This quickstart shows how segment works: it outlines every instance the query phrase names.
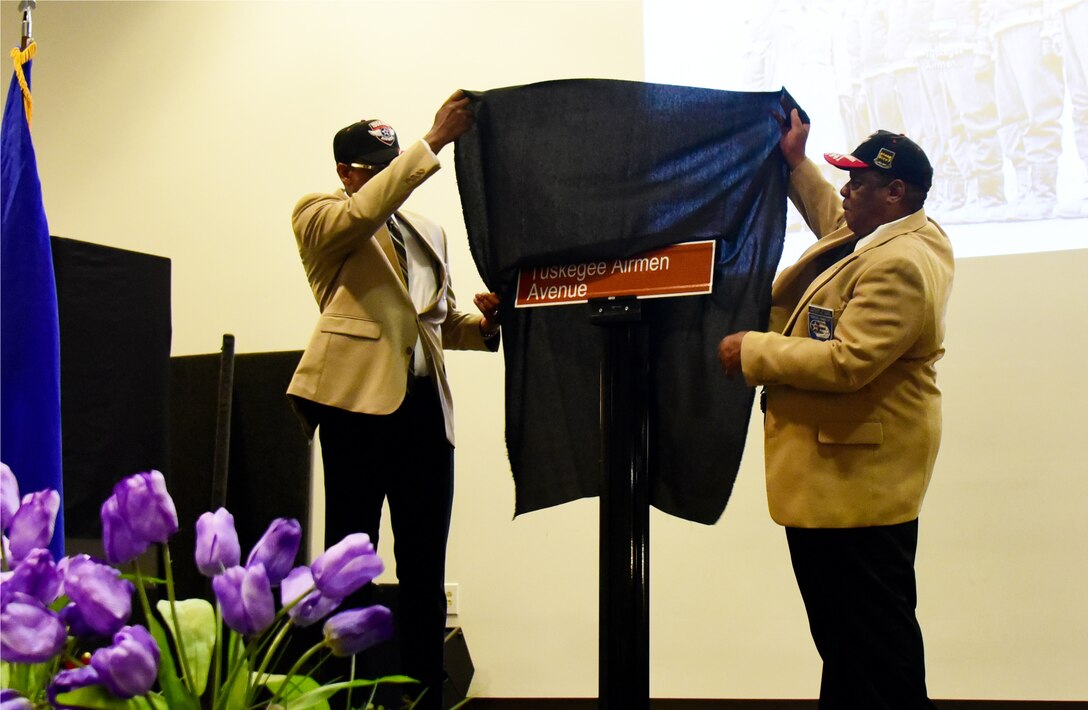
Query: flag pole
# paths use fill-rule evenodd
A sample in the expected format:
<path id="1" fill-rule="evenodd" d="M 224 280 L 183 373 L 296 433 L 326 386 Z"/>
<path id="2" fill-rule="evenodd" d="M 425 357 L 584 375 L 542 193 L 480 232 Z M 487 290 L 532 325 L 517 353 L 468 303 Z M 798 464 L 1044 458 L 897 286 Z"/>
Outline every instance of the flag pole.
<path id="1" fill-rule="evenodd" d="M 19 8 L 23 15 L 22 26 L 21 50 L 25 50 L 33 39 L 32 28 L 32 11 L 36 8 L 37 0 L 20 0 Z"/>
<path id="2" fill-rule="evenodd" d="M 8 89 L 0 136 L 3 210 L 0 231 L 3 255 L 0 261 L 0 319 L 3 366 L 0 387 L 0 440 L 5 462 L 15 471 L 21 489 L 30 492 L 49 488 L 57 491 L 63 497 L 56 515 L 50 548 L 55 560 L 64 556 L 63 450 L 61 412 L 59 334 L 57 294 L 48 227 L 30 131 L 32 100 L 30 89 L 30 67 L 36 47 L 31 26 L 35 0 L 22 0 L 18 5 L 22 18 L 22 48 L 12 48 L 13 77 Z"/>

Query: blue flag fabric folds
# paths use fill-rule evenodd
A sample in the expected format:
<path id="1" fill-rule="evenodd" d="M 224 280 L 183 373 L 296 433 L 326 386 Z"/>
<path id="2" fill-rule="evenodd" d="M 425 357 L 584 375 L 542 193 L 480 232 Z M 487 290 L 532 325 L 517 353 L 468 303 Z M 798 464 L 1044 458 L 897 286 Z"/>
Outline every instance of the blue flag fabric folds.
<path id="1" fill-rule="evenodd" d="M 62 460 L 58 305 L 49 236 L 26 107 L 17 69 L 10 85 L 0 130 L 0 198 L 3 202 L 0 217 L 0 269 L 0 357 L 2 361 L 0 389 L 0 458 L 11 467 L 24 494 L 52 487 L 62 493 Z M 62 504 L 50 549 L 57 560 L 63 555 L 64 524 Z M 29 97 L 32 45 L 17 60 L 26 83 L 25 96 Z"/>
<path id="2" fill-rule="evenodd" d="M 600 493 L 599 377 L 606 333 L 590 323 L 585 305 L 513 309 L 518 269 L 626 257 L 669 244 L 709 239 L 718 241 L 713 291 L 709 296 L 643 300 L 643 320 L 650 328 L 650 502 L 660 510 L 695 522 L 714 523 L 723 512 L 739 469 L 754 393 L 740 378 L 726 379 L 716 360 L 716 343 L 729 332 L 766 327 L 771 288 L 784 239 L 787 170 L 778 148 L 785 92 L 743 93 L 608 80 L 565 80 L 473 93 L 477 125 L 457 142 L 457 175 L 472 255 L 488 287 L 500 294 L 506 371 L 506 438 L 516 489 L 515 515 Z"/>

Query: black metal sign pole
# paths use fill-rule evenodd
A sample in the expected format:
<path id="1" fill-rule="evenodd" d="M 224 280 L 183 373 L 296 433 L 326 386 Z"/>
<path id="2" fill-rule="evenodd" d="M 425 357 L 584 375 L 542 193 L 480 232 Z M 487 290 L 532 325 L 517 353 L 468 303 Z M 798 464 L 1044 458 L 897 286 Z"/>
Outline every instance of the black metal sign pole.
<path id="1" fill-rule="evenodd" d="M 604 710 L 649 710 L 649 510 L 648 477 L 649 433 L 648 396 L 649 387 L 648 328 L 641 320 L 640 304 L 635 298 L 590 301 L 590 321 L 606 327 L 606 348 L 601 375 L 601 423 L 603 455 L 600 523 L 599 709 Z"/>

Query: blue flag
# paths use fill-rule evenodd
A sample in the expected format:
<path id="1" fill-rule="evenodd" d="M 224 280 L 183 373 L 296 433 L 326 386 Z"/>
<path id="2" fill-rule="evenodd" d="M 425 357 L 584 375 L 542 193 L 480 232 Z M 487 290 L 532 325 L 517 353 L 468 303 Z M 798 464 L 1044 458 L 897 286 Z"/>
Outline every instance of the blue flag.
<path id="1" fill-rule="evenodd" d="M 52 487 L 60 492 L 63 500 L 58 303 L 49 234 L 30 130 L 30 69 L 35 45 L 31 43 L 25 51 L 13 51 L 15 69 L 8 93 L 0 131 L 0 198 L 3 204 L 0 219 L 0 369 L 0 459 L 15 472 L 22 495 Z M 50 547 L 57 560 L 64 554 L 63 501 Z"/>

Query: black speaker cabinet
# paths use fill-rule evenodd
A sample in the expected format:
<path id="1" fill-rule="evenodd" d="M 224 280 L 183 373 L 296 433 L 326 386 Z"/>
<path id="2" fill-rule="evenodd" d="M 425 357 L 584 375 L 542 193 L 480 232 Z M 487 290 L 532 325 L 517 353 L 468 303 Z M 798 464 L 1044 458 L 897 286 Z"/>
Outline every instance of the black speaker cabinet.
<path id="1" fill-rule="evenodd" d="M 444 651 L 444 666 L 446 677 L 443 686 L 443 708 L 450 708 L 467 697 L 468 692 L 474 673 L 474 666 L 468 650 L 466 639 L 462 627 L 446 628 Z"/>
<path id="2" fill-rule="evenodd" d="M 343 609 L 379 604 L 392 610 L 395 626 L 394 635 L 389 639 L 356 656 L 355 677 L 374 679 L 399 674 L 400 641 L 396 621 L 399 615 L 398 584 L 373 584 L 367 586 L 345 601 Z M 442 708 L 451 708 L 466 698 L 474 673 L 474 667 L 463 630 L 459 627 L 450 627 L 445 629 L 444 660 L 445 678 L 442 691 Z M 395 710 L 406 706 L 420 694 L 419 685 L 402 685 L 382 684 L 375 690 L 374 701 L 377 706 Z M 321 640 L 323 621 L 310 627 L 293 632 L 288 643 L 289 652 L 284 657 L 289 658 Z M 315 675 L 321 682 L 342 681 L 349 677 L 351 666 L 349 659 L 329 658 Z M 339 695 L 331 701 L 334 708 L 343 708 L 343 697 Z M 358 691 L 351 704 L 361 704 Z M 360 696 L 365 699 L 369 689 Z"/>

